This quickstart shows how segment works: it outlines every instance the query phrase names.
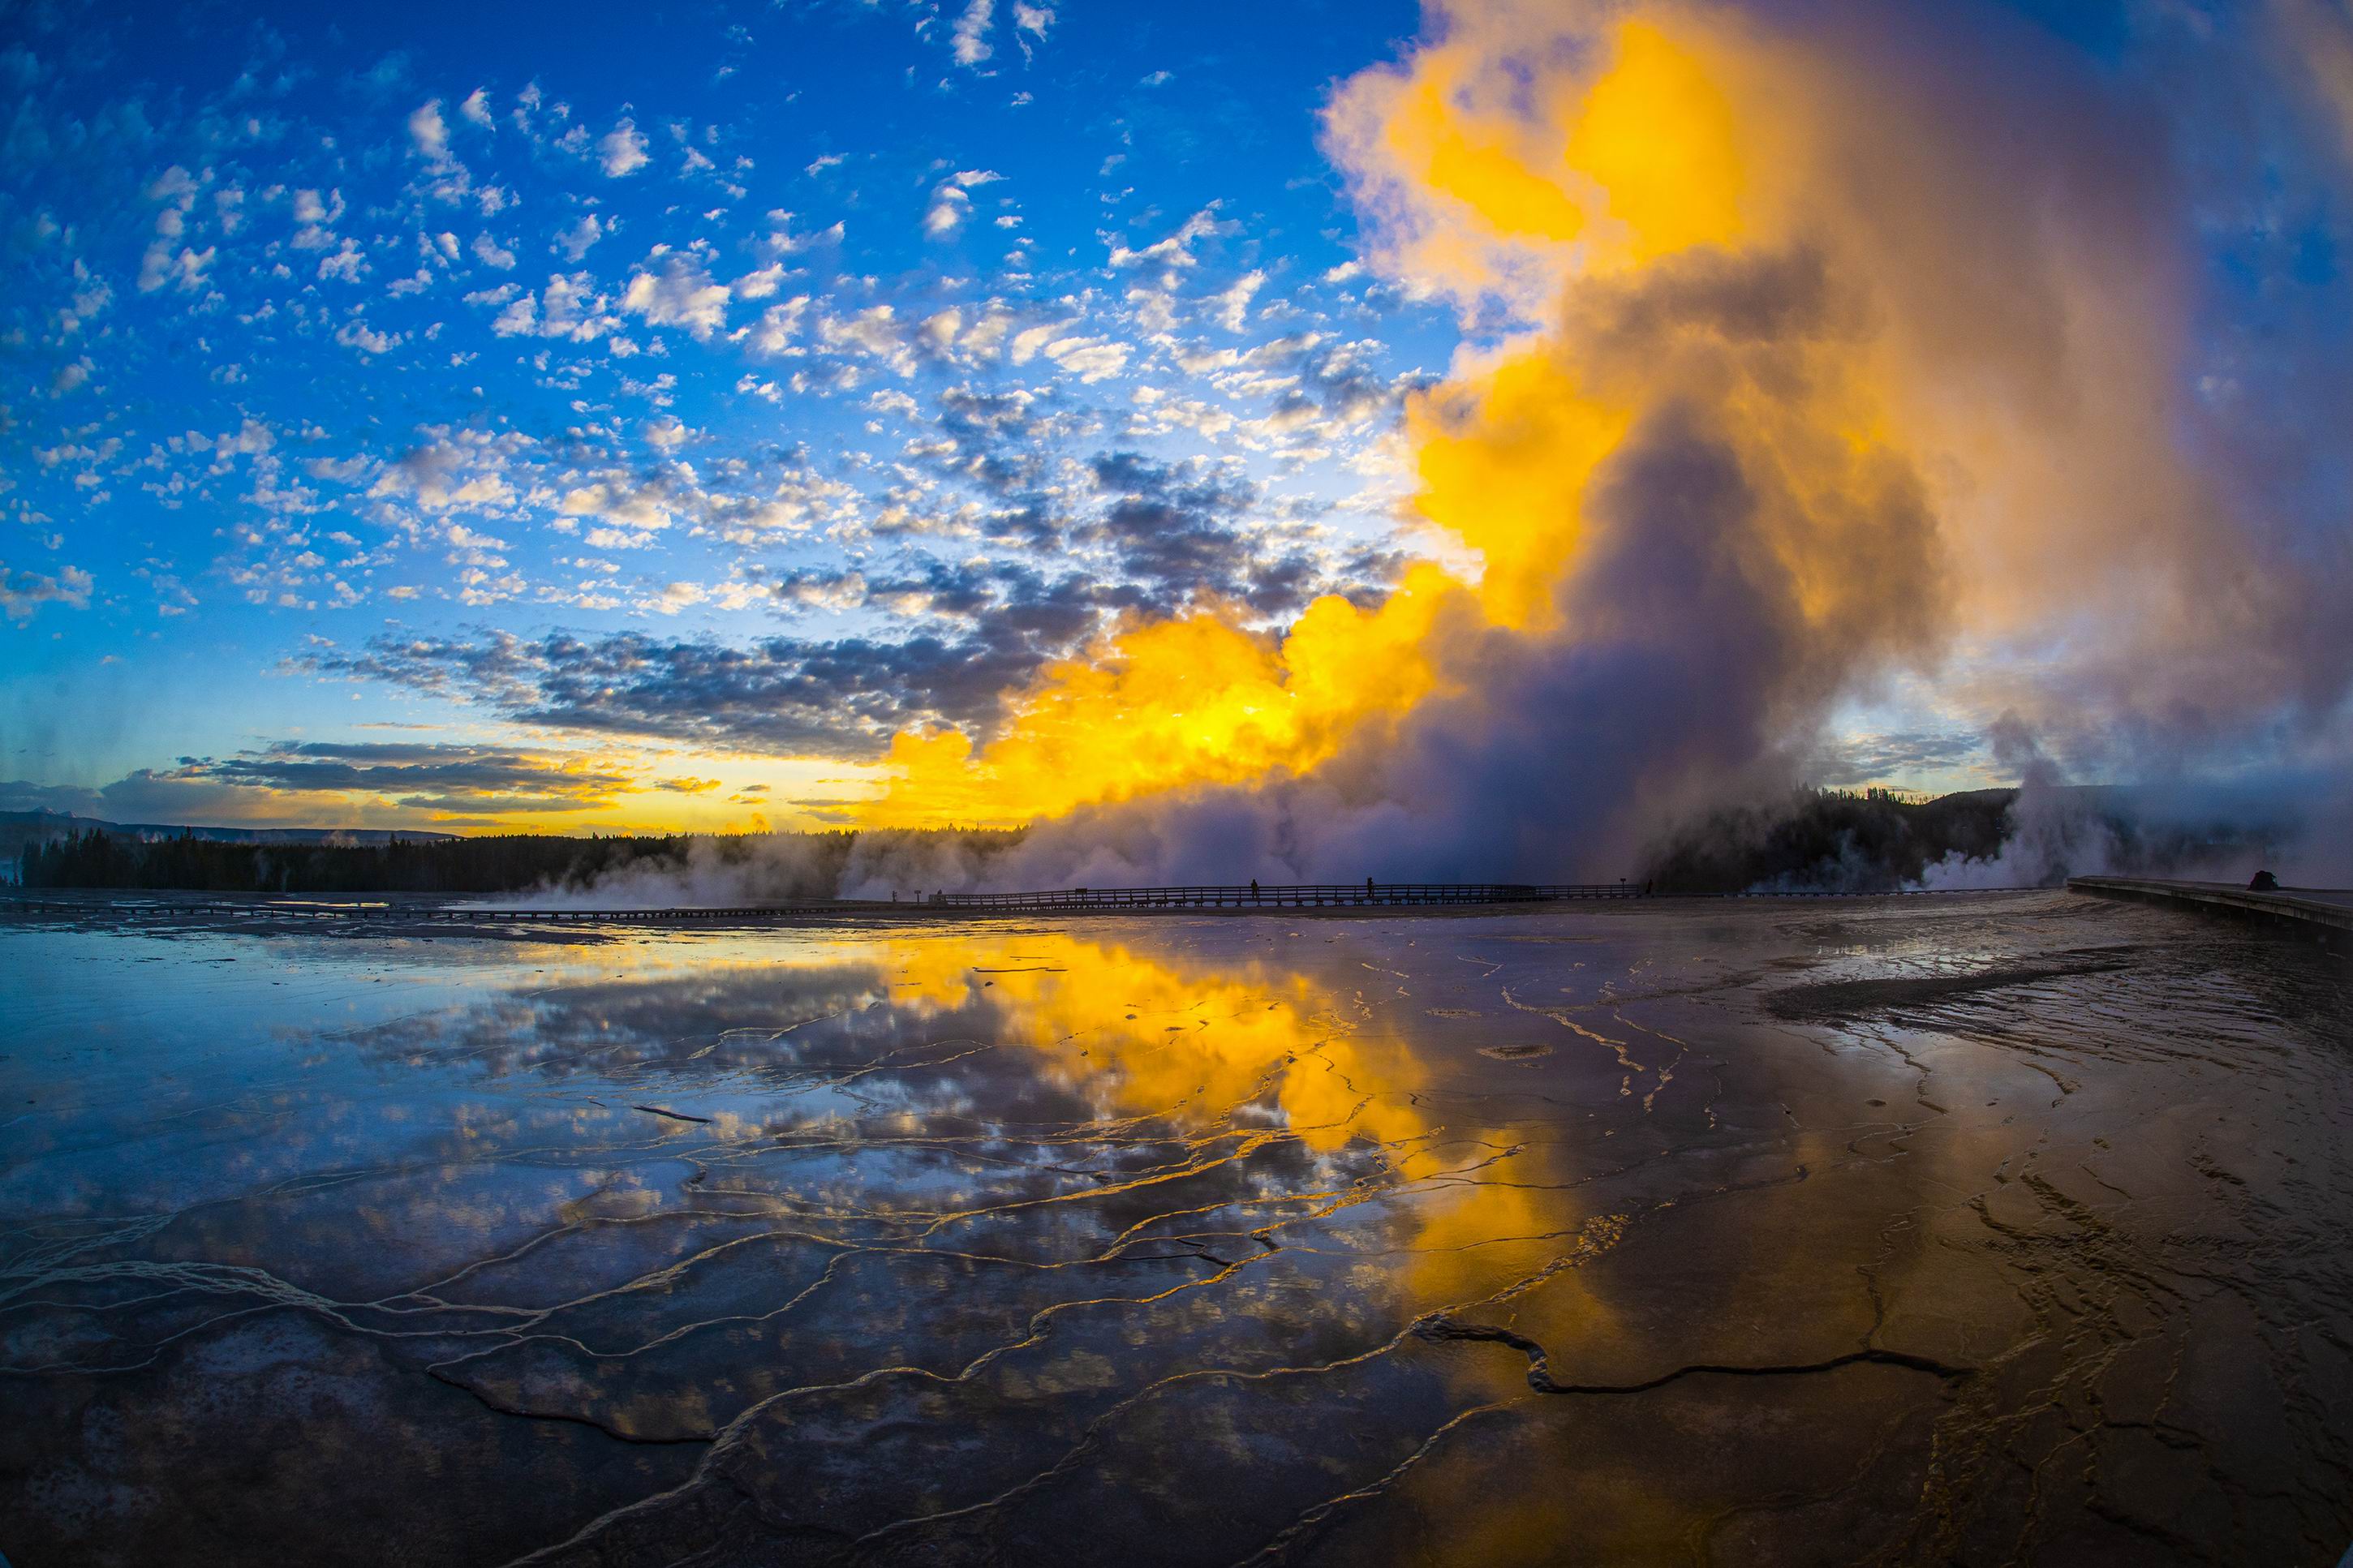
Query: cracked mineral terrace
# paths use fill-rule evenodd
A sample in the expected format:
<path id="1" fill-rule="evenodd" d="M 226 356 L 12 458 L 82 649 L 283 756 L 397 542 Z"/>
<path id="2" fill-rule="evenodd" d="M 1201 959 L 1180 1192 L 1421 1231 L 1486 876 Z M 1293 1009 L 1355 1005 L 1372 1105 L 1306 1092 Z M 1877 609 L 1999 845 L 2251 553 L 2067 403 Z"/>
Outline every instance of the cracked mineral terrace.
<path id="1" fill-rule="evenodd" d="M 0 940 L 0 1551 L 11 1563 L 2335 1563 L 2353 1532 L 2353 984 L 2344 959 L 2168 909 L 2035 894 L 1820 902 L 1588 906 L 1477 916 L 1083 921 L 494 942 L 404 932 L 7 928 Z"/>

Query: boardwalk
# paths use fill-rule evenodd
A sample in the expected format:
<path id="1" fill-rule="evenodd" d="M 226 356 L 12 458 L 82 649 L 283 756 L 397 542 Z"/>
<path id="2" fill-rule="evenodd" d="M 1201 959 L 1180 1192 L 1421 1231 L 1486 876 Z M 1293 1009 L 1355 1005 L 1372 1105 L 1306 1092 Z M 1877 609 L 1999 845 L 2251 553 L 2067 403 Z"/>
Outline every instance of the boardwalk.
<path id="1" fill-rule="evenodd" d="M 2068 879 L 2069 890 L 2109 898 L 2162 904 L 2311 927 L 2333 942 L 2342 943 L 2353 937 L 2353 890 L 2291 888 L 2259 892 L 2233 884 L 2146 879 L 2078 877 Z"/>
<path id="2" fill-rule="evenodd" d="M 1361 884 L 1264 885 L 1260 884 L 1121 889 L 1086 889 L 1008 893 L 934 893 L 925 901 L 929 906 L 954 910 L 1008 912 L 1189 909 L 1291 909 L 1525 903 L 1641 897 L 1644 887 L 1629 883 L 1576 885 L 1377 883 L 1370 879 Z"/>
<path id="3" fill-rule="evenodd" d="M 935 919 L 943 917 L 1197 910 L 1281 910 L 1510 905 L 1641 897 L 1641 884 L 1549 885 L 1505 884 L 1366 884 L 1259 885 L 1061 889 L 1001 893 L 934 893 L 902 900 L 828 900 L 756 906 L 637 908 L 458 905 L 409 898 L 286 898 L 155 894 L 49 894 L 0 899 L 0 911 L 27 915 L 164 921 L 248 920 L 398 922 L 457 925 L 608 923 L 669 926 L 721 924 L 807 923 L 834 919 Z"/>

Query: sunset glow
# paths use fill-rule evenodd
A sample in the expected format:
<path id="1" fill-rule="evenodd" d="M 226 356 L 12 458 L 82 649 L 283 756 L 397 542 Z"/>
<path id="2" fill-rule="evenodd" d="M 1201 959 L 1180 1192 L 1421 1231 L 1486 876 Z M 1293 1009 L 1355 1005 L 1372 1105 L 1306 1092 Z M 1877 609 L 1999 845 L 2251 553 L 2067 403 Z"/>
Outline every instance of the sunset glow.
<path id="1" fill-rule="evenodd" d="M 762 21 L 628 74 L 585 40 L 520 67 L 489 33 L 424 49 L 283 25 L 173 52 L 147 34 L 103 71 L 37 26 L 7 58 L 26 97 L 5 194 L 26 281 L 13 311 L 3 684 L 10 808 L 130 821 L 561 832 L 1074 825 L 1041 840 L 1030 874 L 1150 879 L 1215 861 L 1282 876 L 1603 873 L 1678 812 L 1798 783 L 1945 789 L 2016 782 L 2020 746 L 2073 780 L 2289 779 L 2339 766 L 2353 671 L 2336 466 L 2312 412 L 2331 407 L 2343 305 L 2330 195 L 2346 180 L 2340 18 L 2315 6 L 2251 12 L 2237 65 L 2195 102 L 2162 86 L 2194 39 L 2153 17 L 2110 27 L 2031 15 L 1439 1 L 1258 39 L 1240 77 L 1209 16 L 1130 31 L 1064 9 L 886 7 Z"/>

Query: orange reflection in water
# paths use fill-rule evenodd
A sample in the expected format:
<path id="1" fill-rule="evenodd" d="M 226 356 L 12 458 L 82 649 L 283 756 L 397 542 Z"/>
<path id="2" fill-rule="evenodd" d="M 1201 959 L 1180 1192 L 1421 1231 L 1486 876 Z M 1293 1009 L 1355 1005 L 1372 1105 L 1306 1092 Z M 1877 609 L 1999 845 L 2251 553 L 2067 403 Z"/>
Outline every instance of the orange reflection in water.
<path id="1" fill-rule="evenodd" d="M 912 936 L 844 944 L 840 952 L 880 961 L 890 975 L 893 1007 L 944 1016 L 983 1005 L 996 1013 L 995 1044 L 1039 1052 L 1046 1075 L 1091 1101 L 1099 1121 L 1165 1117 L 1182 1125 L 1248 1124 L 1260 1115 L 1317 1154 L 1376 1145 L 1396 1179 L 1344 1201 L 1379 1203 L 1374 1224 L 1351 1230 L 1369 1270 L 1419 1311 L 1465 1303 L 1542 1277 L 1547 1289 L 1577 1298 L 1577 1316 L 1601 1322 L 1608 1309 L 1558 1277 L 1615 1240 L 1616 1227 L 1538 1172 L 1544 1159 L 1520 1152 L 1517 1133 L 1451 1116 L 1429 1092 L 1444 1085 L 1450 1054 L 1471 1058 L 1475 1039 L 1417 1040 L 1388 1021 L 1388 1012 L 1272 958 L 1175 957 L 1056 931 Z M 1403 1026 L 1428 1017 L 1417 1008 L 1396 1015 Z"/>
<path id="2" fill-rule="evenodd" d="M 1346 959 L 1286 962 L 1284 952 L 1171 951 L 1146 927 L 1127 941 L 1103 941 L 1057 931 L 909 931 L 823 939 L 768 949 L 742 973 L 803 972 L 845 1005 L 887 1002 L 908 1068 L 965 1037 L 975 1048 L 1023 1058 L 1024 1071 L 1082 1101 L 1092 1138 L 1229 1140 L 1217 1157 L 1250 1163 L 1257 1150 L 1288 1139 L 1318 1158 L 1348 1154 L 1347 1165 L 1308 1173 L 1252 1165 L 1249 1201 L 1277 1205 L 1283 1247 L 1354 1257 L 1356 1288 L 1393 1300 L 1405 1317 L 1495 1300 L 1505 1311 L 1518 1291 L 1540 1288 L 1573 1319 L 1607 1332 L 1610 1310 L 1567 1275 L 1615 1240 L 1618 1226 L 1556 1177 L 1547 1139 L 1508 1119 L 1511 1100 L 1488 1094 L 1495 1071 L 1477 1053 L 1490 1035 L 1442 1020 L 1382 987 L 1418 984 L 1406 975 L 1374 985 L 1356 980 Z M 771 1114 L 702 1107 L 721 1142 L 763 1144 L 776 1134 Z M 650 955 L 640 975 L 713 970 L 710 955 L 673 961 Z M 1145 1187 L 1199 1168 L 1188 1163 L 1144 1175 Z M 905 1133 L 922 1136 L 925 1112 L 909 1108 Z M 1499 1361 L 1506 1391 L 1518 1376 Z"/>
<path id="3" fill-rule="evenodd" d="M 997 1014 L 997 1045 L 1029 1047 L 1047 1058 L 1049 1076 L 1087 1099 L 1103 1121 L 1163 1114 L 1208 1121 L 1247 1104 L 1265 1107 L 1312 1151 L 1328 1153 L 1358 1136 L 1391 1145 L 1421 1137 L 1430 1128 L 1409 1099 L 1427 1077 L 1406 1043 L 1345 1015 L 1302 974 L 1258 961 L 1189 963 L 1164 962 L 1124 945 L 1098 943 L 1056 931 L 985 936 L 908 936 L 844 944 L 839 954 L 876 961 L 890 976 L 893 1008 L 943 1014 L 984 1005 Z"/>

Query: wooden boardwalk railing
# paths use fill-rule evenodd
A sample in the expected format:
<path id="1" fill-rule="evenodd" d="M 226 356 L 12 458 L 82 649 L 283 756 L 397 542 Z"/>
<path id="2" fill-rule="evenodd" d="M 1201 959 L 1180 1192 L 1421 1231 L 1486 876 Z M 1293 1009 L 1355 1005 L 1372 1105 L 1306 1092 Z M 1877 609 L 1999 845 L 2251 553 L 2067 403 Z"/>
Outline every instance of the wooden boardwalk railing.
<path id="1" fill-rule="evenodd" d="M 1369 880 L 1360 884 L 1199 886 L 1159 888 L 1086 889 L 1008 893 L 932 893 L 926 905 L 949 909 L 1039 912 L 1065 910 L 1190 909 L 1281 909 L 1514 903 L 1640 897 L 1645 889 L 1639 884 L 1541 885 L 1379 883 Z"/>

